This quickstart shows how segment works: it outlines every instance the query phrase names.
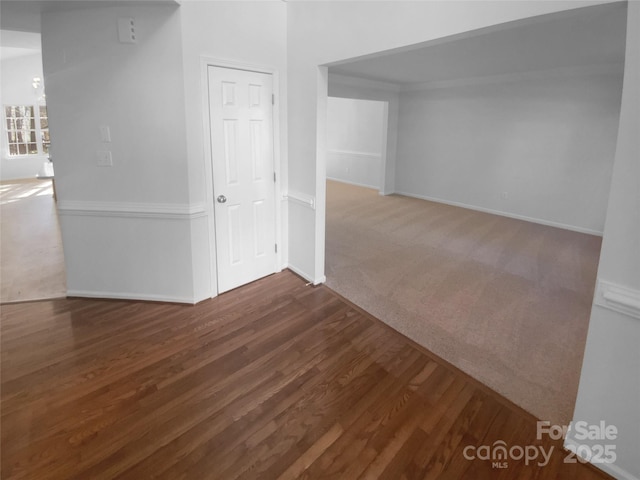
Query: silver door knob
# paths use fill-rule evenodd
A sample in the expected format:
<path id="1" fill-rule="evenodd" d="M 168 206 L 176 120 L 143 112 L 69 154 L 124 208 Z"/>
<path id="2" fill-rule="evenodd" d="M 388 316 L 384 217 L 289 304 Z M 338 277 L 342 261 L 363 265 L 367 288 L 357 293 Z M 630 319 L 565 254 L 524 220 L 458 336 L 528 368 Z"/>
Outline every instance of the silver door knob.
<path id="1" fill-rule="evenodd" d="M 217 198 L 217 202 L 220 203 L 224 203 L 228 200 L 227 199 L 224 195 L 219 195 Z"/>

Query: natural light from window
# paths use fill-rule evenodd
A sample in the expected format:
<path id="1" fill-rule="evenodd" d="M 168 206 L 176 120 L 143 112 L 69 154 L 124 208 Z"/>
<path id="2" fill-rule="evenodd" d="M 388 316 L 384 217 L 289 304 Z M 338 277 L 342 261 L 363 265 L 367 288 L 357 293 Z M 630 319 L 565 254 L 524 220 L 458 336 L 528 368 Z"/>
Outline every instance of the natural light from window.
<path id="1" fill-rule="evenodd" d="M 8 156 L 39 155 L 48 155 L 50 146 L 50 140 L 48 123 L 47 108 L 45 105 L 4 105 L 5 122 L 8 144 Z"/>

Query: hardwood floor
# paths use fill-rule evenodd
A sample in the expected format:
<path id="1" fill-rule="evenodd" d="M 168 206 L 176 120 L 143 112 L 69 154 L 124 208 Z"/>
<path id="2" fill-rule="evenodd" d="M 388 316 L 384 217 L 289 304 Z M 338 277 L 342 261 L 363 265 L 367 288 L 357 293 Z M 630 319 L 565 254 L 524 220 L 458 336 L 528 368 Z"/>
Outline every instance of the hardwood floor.
<path id="1" fill-rule="evenodd" d="M 0 289 L 0 301 L 3 303 L 65 297 L 66 293 L 66 277 L 61 235 L 51 180 L 25 179 L 0 182 L 0 264 L 1 268 Z"/>
<path id="2" fill-rule="evenodd" d="M 109 300 L 63 299 L 2 306 L 2 478 L 7 479 L 253 479 L 377 478 L 400 479 L 530 479 L 535 478 L 590 479 L 609 478 L 589 465 L 563 463 L 565 455 L 558 442 L 536 439 L 536 419 L 339 297 L 325 286 L 310 287 L 288 270 L 194 306 Z M 491 460 L 465 459 L 478 446 L 492 446 L 501 439 L 509 447 L 530 445 L 554 450 L 548 465 L 509 459 L 506 468 L 492 468 Z"/>

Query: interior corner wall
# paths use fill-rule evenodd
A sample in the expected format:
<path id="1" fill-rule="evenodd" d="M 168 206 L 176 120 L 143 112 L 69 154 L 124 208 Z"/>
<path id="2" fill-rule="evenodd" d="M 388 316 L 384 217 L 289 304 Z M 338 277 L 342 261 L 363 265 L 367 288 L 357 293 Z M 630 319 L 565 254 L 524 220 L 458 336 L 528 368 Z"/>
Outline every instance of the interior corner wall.
<path id="1" fill-rule="evenodd" d="M 184 107 L 187 143 L 188 182 L 191 204 L 205 205 L 206 215 L 193 224 L 192 239 L 194 283 L 197 297 L 204 298 L 217 294 L 215 271 L 212 198 L 207 190 L 206 178 L 208 157 L 206 145 L 211 141 L 204 129 L 204 115 L 209 114 L 204 110 L 204 93 L 207 87 L 202 76 L 201 58 L 205 58 L 235 64 L 267 68 L 277 71 L 278 85 L 276 108 L 279 118 L 279 131 L 273 131 L 277 136 L 276 145 L 279 179 L 277 185 L 284 190 L 287 184 L 287 109 L 286 6 L 283 2 L 257 1 L 215 1 L 197 2 L 183 2 L 180 8 L 182 28 L 182 47 L 184 67 L 185 101 Z M 282 265 L 287 265 L 287 206 L 278 193 L 282 230 L 279 235 L 283 242 L 279 251 L 282 256 Z"/>
<path id="2" fill-rule="evenodd" d="M 318 67 L 343 60 L 436 39 L 514 20 L 607 2 L 562 1 L 554 2 L 386 2 L 365 1 L 361 2 L 287 2 L 288 83 L 289 127 L 288 155 L 289 159 L 289 189 L 316 200 L 317 209 L 301 207 L 289 221 L 289 264 L 300 271 L 306 271 L 308 279 L 315 282 L 324 277 L 324 242 L 320 242 L 325 233 L 324 179 L 315 178 L 324 166 L 318 168 L 317 159 L 323 162 L 327 152 L 318 154 L 317 145 L 318 120 L 322 121 L 318 114 L 319 97 L 327 96 L 327 85 L 318 81 Z"/>
<path id="3" fill-rule="evenodd" d="M 622 84 L 622 70 L 614 69 L 606 73 L 578 74 L 555 76 L 541 72 L 535 76 L 455 86 L 400 93 L 400 104 L 396 185 L 398 193 L 506 215 L 592 234 L 601 234 L 604 227 L 618 125 Z"/>
<path id="4" fill-rule="evenodd" d="M 81 8 L 42 13 L 43 61 L 61 227 L 66 265 L 68 295 L 131 298 L 188 302 L 195 302 L 191 258 L 191 221 L 202 214 L 189 203 L 182 52 L 179 10 L 173 6 L 119 6 Z M 134 17 L 137 43 L 119 43 L 117 20 Z M 98 152 L 111 152 L 112 166 L 97 166 Z M 110 139 L 105 137 L 100 127 L 109 127 Z"/>
<path id="5" fill-rule="evenodd" d="M 384 117 L 386 110 L 384 102 L 377 101 L 330 97 L 328 101 L 327 124 L 327 143 L 328 147 L 327 158 L 327 178 L 370 188 L 380 189 L 381 184 L 382 152 L 386 132 L 382 131 L 386 123 Z"/>
<path id="6" fill-rule="evenodd" d="M 640 2 L 628 2 L 625 70 L 618 138 L 598 273 L 598 282 L 594 306 L 592 310 L 573 422 L 583 421 L 590 425 L 599 425 L 603 421 L 608 425 L 616 425 L 618 432 L 616 438 L 578 438 L 575 430 L 569 433 L 566 443 L 573 446 L 584 444 L 598 452 L 601 445 L 612 445 L 616 458 L 614 463 L 597 463 L 596 466 L 621 479 L 640 479 L 640 459 L 638 452 L 640 437 L 640 345 L 640 235 L 640 106 Z M 615 309 L 615 305 L 600 296 L 605 283 L 623 288 L 624 295 L 617 298 L 629 307 L 626 313 Z"/>
<path id="7" fill-rule="evenodd" d="M 398 124 L 399 100 L 399 91 L 395 85 L 382 85 L 377 82 L 363 82 L 359 79 L 337 76 L 330 73 L 328 94 L 333 97 L 380 101 L 386 103 L 386 114 L 385 121 L 386 137 L 383 148 L 384 170 L 381 175 L 384 183 L 379 186 L 380 194 L 385 195 L 395 193 L 395 182 Z"/>
<path id="8" fill-rule="evenodd" d="M 35 105 L 39 103 L 32 86 L 32 81 L 35 76 L 43 78 L 42 55 L 38 52 L 30 55 L 3 60 L 0 67 L 1 77 L 0 90 L 2 94 L 2 105 Z M 0 156 L 0 181 L 15 179 L 35 178 L 49 156 L 45 155 L 9 156 L 8 151 L 6 126 L 4 122 L 0 131 L 2 136 Z"/>
<path id="9" fill-rule="evenodd" d="M 176 7 L 124 7 L 82 8 L 42 14 L 44 74 L 51 119 L 52 149 L 62 200 L 183 204 L 189 201 L 185 152 L 184 97 L 179 11 Z M 134 17 L 138 43 L 120 43 L 117 34 L 117 19 Z M 113 167 L 97 168 L 96 153 L 99 149 L 112 152 Z M 100 129 L 109 126 L 111 142 L 102 141 Z"/>

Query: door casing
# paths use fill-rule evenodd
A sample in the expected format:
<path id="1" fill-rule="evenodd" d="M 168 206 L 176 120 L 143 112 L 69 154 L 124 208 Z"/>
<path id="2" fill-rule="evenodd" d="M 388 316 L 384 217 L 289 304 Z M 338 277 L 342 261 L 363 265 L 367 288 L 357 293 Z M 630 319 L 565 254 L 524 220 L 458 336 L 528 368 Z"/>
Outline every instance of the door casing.
<path id="1" fill-rule="evenodd" d="M 275 189 L 275 230 L 278 249 L 276 256 L 277 272 L 282 270 L 283 266 L 284 252 L 286 247 L 283 243 L 282 220 L 282 207 L 283 201 L 281 177 L 282 167 L 281 163 L 280 128 L 279 74 L 277 69 L 272 67 L 222 60 L 212 57 L 200 56 L 203 127 L 203 143 L 205 158 L 205 178 L 206 208 L 208 221 L 211 297 L 217 296 L 219 292 L 218 288 L 216 254 L 213 179 L 213 159 L 210 140 L 209 94 L 208 71 L 209 66 L 250 71 L 272 75 L 275 98 L 273 106 L 273 130 L 274 170 L 276 174 Z"/>

